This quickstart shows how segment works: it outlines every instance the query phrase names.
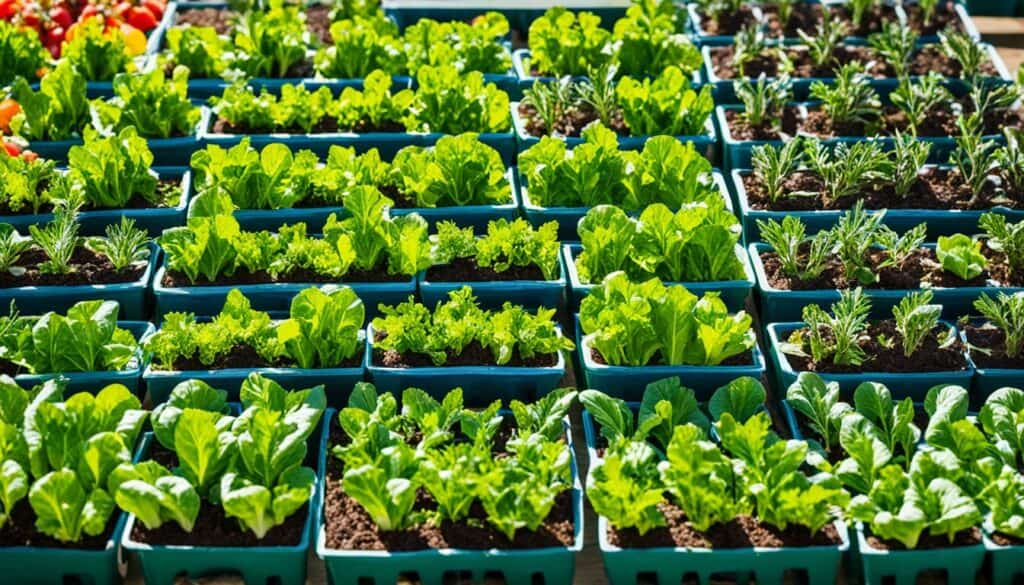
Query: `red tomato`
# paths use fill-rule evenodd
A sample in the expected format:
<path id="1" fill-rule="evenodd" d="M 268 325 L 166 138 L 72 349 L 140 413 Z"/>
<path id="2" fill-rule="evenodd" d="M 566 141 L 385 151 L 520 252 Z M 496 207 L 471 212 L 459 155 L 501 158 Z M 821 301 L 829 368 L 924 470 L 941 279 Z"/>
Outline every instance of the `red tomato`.
<path id="1" fill-rule="evenodd" d="M 18 114 L 21 110 L 20 106 L 17 101 L 9 98 L 0 102 L 0 132 L 5 132 L 9 131 L 10 123 L 14 116 Z"/>
<path id="2" fill-rule="evenodd" d="M 127 13 L 132 9 L 132 4 L 127 1 L 123 1 L 118 3 L 114 7 L 114 14 L 123 19 L 126 18 Z"/>
<path id="3" fill-rule="evenodd" d="M 61 44 L 64 40 L 66 35 L 65 29 L 59 25 L 49 29 L 46 32 L 44 40 L 44 45 L 48 46 L 55 46 L 59 48 Z"/>
<path id="4" fill-rule="evenodd" d="M 96 5 L 92 4 L 87 4 L 80 14 L 79 21 L 83 21 L 87 19 L 97 15 L 100 13 L 99 9 Z"/>
<path id="5" fill-rule="evenodd" d="M 10 156 L 15 157 L 20 156 L 21 152 L 17 145 L 11 142 L 3 141 L 4 148 L 6 153 Z"/>
<path id="6" fill-rule="evenodd" d="M 157 0 L 144 0 L 141 5 L 148 9 L 159 22 L 163 17 L 165 9 L 164 3 Z"/>
<path id="7" fill-rule="evenodd" d="M 26 7 L 22 14 L 22 21 L 25 26 L 36 29 L 38 30 L 40 23 L 40 15 L 32 9 L 34 8 Z"/>
<path id="8" fill-rule="evenodd" d="M 11 20 L 13 16 L 17 13 L 19 8 L 16 2 L 10 0 L 6 1 L 0 1 L 0 20 Z"/>
<path id="9" fill-rule="evenodd" d="M 63 7 L 55 7 L 50 10 L 49 15 L 52 21 L 60 28 L 65 30 L 72 25 L 73 21 L 72 15 L 68 9 Z"/>
<path id="10" fill-rule="evenodd" d="M 136 28 L 145 32 L 157 28 L 158 20 L 150 10 L 144 7 L 134 7 L 127 13 L 127 23 Z"/>

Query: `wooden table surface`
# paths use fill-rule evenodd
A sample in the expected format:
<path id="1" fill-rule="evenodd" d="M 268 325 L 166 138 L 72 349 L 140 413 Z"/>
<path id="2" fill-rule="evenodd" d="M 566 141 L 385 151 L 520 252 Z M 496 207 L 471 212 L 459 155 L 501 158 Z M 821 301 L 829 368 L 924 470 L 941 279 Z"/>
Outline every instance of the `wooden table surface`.
<path id="1" fill-rule="evenodd" d="M 985 40 L 995 45 L 1011 73 L 1015 75 L 1018 68 L 1024 61 L 1024 18 L 975 17 L 974 19 Z M 576 576 L 573 585 L 609 585 L 604 573 L 600 554 L 596 547 L 596 517 L 588 507 L 585 519 L 585 539 L 586 545 L 583 552 L 577 558 Z M 324 585 L 327 581 L 322 565 L 311 555 L 308 580 L 309 585 Z M 241 579 L 227 577 L 209 578 L 195 582 L 204 585 L 241 585 Z M 132 563 L 127 584 L 132 585 L 142 585 L 142 580 L 136 565 Z M 585 449 L 578 449 L 577 458 L 582 474 L 586 471 L 587 465 Z M 574 429 L 576 446 L 583 446 L 584 442 L 581 429 Z M 470 585 L 454 578 L 450 585 Z M 504 581 L 500 580 L 487 581 L 485 585 L 497 585 Z M 406 582 L 399 585 L 415 585 L 415 582 Z M 579 421 L 578 412 L 573 420 Z M 549 585 L 571 585 L 569 584 L 545 584 Z M 531 585 L 510 583 L 509 585 Z M 189 583 L 182 579 L 181 583 Z"/>

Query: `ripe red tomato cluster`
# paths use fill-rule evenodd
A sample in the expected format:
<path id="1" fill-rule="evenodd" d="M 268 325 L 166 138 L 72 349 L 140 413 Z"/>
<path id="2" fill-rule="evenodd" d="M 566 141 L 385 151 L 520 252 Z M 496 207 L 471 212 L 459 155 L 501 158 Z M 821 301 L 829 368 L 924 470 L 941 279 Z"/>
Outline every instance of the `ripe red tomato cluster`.
<path id="1" fill-rule="evenodd" d="M 77 25 L 85 19 L 99 17 L 104 19 L 108 30 L 119 30 L 124 34 L 130 45 L 137 45 L 140 33 L 144 42 L 144 35 L 156 27 L 162 18 L 166 7 L 167 0 L 0 0 L 0 20 L 5 20 L 36 31 L 42 43 L 54 58 L 59 58 L 63 41 L 72 39 Z"/>

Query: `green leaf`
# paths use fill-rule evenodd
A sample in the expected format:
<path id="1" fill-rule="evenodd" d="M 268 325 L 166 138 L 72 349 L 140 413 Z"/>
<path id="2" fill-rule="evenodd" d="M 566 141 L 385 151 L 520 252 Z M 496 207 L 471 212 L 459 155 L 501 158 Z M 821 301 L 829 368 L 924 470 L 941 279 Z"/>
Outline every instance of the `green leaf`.
<path id="1" fill-rule="evenodd" d="M 712 396 L 708 406 L 713 419 L 718 420 L 724 413 L 729 412 L 738 422 L 743 422 L 755 414 L 764 404 L 766 397 L 765 389 L 757 379 L 750 377 L 742 377 L 731 381 L 726 385 L 717 389 Z"/>

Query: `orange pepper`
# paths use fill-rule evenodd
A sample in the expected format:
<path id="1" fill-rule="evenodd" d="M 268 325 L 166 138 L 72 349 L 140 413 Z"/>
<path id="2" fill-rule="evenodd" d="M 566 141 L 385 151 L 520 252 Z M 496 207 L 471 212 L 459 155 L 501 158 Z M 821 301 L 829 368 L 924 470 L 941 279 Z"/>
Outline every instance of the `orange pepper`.
<path id="1" fill-rule="evenodd" d="M 8 98 L 0 102 L 0 132 L 10 132 L 10 122 L 21 110 L 20 105 L 13 99 Z"/>

